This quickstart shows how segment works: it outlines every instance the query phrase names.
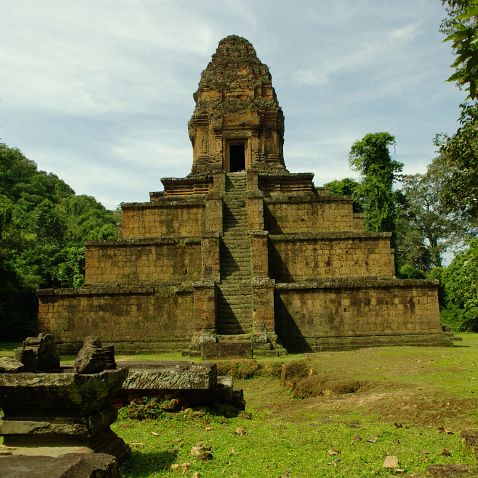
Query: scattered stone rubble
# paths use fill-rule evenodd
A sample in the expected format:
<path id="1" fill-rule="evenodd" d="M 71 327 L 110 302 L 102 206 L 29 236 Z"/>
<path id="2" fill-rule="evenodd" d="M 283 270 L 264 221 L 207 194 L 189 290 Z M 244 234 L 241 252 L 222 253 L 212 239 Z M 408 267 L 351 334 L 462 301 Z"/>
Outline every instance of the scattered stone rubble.
<path id="1" fill-rule="evenodd" d="M 183 361 L 152 362 L 124 362 L 119 365 L 128 365 L 129 373 L 123 385 L 120 395 L 121 403 L 127 403 L 134 399 L 145 397 L 153 397 L 165 400 L 176 400 L 179 407 L 185 407 L 205 405 L 216 402 L 227 403 L 239 409 L 244 410 L 245 406 L 242 390 L 234 390 L 231 376 L 217 376 L 217 367 L 215 363 L 198 363 Z"/>
<path id="2" fill-rule="evenodd" d="M 127 368 L 116 368 L 113 347 L 103 348 L 98 337 L 87 337 L 73 367 L 61 367 L 55 337 L 50 334 L 39 334 L 38 337 L 28 337 L 15 352 L 15 359 L 7 358 L 0 359 L 0 406 L 4 414 L 0 424 L 0 434 L 3 438 L 3 446 L 0 452 L 0 465 L 3 477 L 31 476 L 66 477 L 119 477 L 115 459 L 122 461 L 131 451 L 123 440 L 111 431 L 110 426 L 117 418 L 117 411 L 113 405 L 113 400 L 128 374 Z M 39 470 L 43 470 L 43 474 L 38 474 Z"/>

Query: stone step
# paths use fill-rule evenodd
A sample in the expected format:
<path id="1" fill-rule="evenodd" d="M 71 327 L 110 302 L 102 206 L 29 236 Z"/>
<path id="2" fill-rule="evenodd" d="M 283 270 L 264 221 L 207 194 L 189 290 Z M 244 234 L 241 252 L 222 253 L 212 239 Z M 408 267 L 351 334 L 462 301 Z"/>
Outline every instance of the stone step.
<path id="1" fill-rule="evenodd" d="M 237 324 L 233 325 L 225 324 L 217 324 L 216 329 L 218 334 L 220 335 L 224 334 L 231 335 L 243 335 L 245 331 L 252 328 L 252 324 L 242 325 Z"/>
<path id="2" fill-rule="evenodd" d="M 243 334 L 248 331 L 247 330 L 247 329 L 245 330 L 241 328 L 237 328 L 239 329 L 227 329 L 221 330 L 223 329 L 218 329 L 218 332 L 222 333 L 220 334 L 222 335 L 226 335 L 230 334 L 231 336 L 234 335 Z M 249 328 L 248 330 L 250 330 Z"/>
<path id="3" fill-rule="evenodd" d="M 244 254 L 240 252 L 236 252 L 234 251 L 221 258 L 221 267 L 224 265 L 228 265 L 229 267 L 233 267 L 246 266 L 246 265 L 250 267 L 251 263 L 251 256 Z"/>
<path id="4" fill-rule="evenodd" d="M 238 302 L 232 303 L 228 302 L 227 300 L 225 301 L 218 300 L 217 309 L 218 310 L 235 312 L 233 311 L 241 312 L 241 313 L 245 311 L 252 311 L 253 308 L 251 300 L 249 303 L 242 303 L 242 304 Z"/>
<path id="5" fill-rule="evenodd" d="M 240 252 L 234 252 L 231 254 L 232 253 L 227 254 L 227 256 L 222 258 L 221 262 L 222 262 L 221 266 L 226 264 L 231 267 L 239 266 L 240 265 L 244 265 L 242 266 L 249 265 L 250 267 L 251 261 L 251 257 L 250 255 L 246 255 Z"/>
<path id="6" fill-rule="evenodd" d="M 224 335 L 217 334 L 217 338 L 219 342 L 250 342 L 252 337 L 248 334 L 228 335 Z"/>
<path id="7" fill-rule="evenodd" d="M 229 335 L 234 334 L 241 335 L 247 330 L 251 330 L 252 328 L 252 322 L 245 322 L 241 324 L 237 323 L 233 324 L 219 323 L 217 325 L 217 331 L 220 335 L 225 332 Z"/>
<path id="8" fill-rule="evenodd" d="M 236 311 L 240 312 L 247 311 L 252 311 L 253 308 L 252 301 L 248 301 L 248 303 L 241 303 L 238 301 L 234 302 L 230 302 L 226 301 L 222 303 L 221 302 L 223 301 L 218 301 L 217 308 L 217 310 L 226 311 Z"/>
<path id="9" fill-rule="evenodd" d="M 249 298 L 243 297 L 242 302 L 239 296 L 235 299 L 228 297 L 223 300 L 219 300 L 217 306 L 218 309 L 224 310 L 228 309 L 229 310 L 250 310 L 252 307 L 252 301 L 250 297 Z"/>
<path id="10" fill-rule="evenodd" d="M 236 269 L 238 268 L 230 269 L 226 269 L 222 268 L 221 271 L 222 278 L 231 281 L 231 279 L 244 280 L 245 280 L 251 277 L 251 271 L 246 269 Z"/>
<path id="11" fill-rule="evenodd" d="M 242 272 L 238 271 L 232 272 L 228 272 L 222 271 L 221 276 L 222 280 L 228 280 L 232 281 L 233 279 L 236 280 L 244 280 L 250 277 L 251 275 L 248 271 Z"/>
<path id="12" fill-rule="evenodd" d="M 231 274 L 244 275 L 248 277 L 252 274 L 252 269 L 249 264 L 243 263 L 242 265 L 240 264 L 235 263 L 233 264 L 225 264 L 221 265 L 221 267 L 220 271 L 224 274 L 231 275 Z"/>
<path id="13" fill-rule="evenodd" d="M 250 244 L 250 239 L 249 235 L 245 232 L 239 231 L 235 227 L 228 230 L 225 228 L 222 238 L 224 244 L 237 244 L 242 246 L 240 247 L 245 247 L 249 248 Z"/>
<path id="14" fill-rule="evenodd" d="M 250 237 L 248 233 L 246 228 L 243 227 L 244 231 L 240 230 L 236 227 L 229 230 L 224 231 L 222 238 L 223 242 L 230 243 L 244 243 L 244 245 L 249 246 L 250 244 Z"/>
<path id="15" fill-rule="evenodd" d="M 241 251 L 232 251 L 232 254 L 231 252 L 224 257 L 221 258 L 221 262 L 224 264 L 228 264 L 232 266 L 236 264 L 242 263 L 243 264 L 250 264 L 251 262 L 251 256 L 240 252 Z"/>
<path id="16" fill-rule="evenodd" d="M 247 291 L 252 293 L 252 288 L 250 278 L 245 280 L 239 281 L 223 281 L 219 286 L 219 290 L 224 293 L 229 294 L 240 291 Z"/>

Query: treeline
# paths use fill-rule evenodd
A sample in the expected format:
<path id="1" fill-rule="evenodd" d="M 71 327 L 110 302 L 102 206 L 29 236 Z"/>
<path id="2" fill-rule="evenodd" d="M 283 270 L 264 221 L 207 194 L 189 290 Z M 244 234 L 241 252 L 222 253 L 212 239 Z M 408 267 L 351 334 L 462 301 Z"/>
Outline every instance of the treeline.
<path id="1" fill-rule="evenodd" d="M 88 240 L 115 239 L 117 234 L 118 213 L 106 209 L 91 196 L 78 195 L 63 181 L 53 174 L 38 170 L 36 164 L 24 156 L 19 150 L 0 143 L 0 341 L 18 339 L 35 332 L 36 318 L 36 306 L 35 291 L 40 288 L 82 286 L 84 270 L 84 242 Z"/>
<path id="2" fill-rule="evenodd" d="M 353 195 L 355 210 L 365 214 L 365 226 L 368 231 L 391 231 L 398 275 L 403 278 L 423 278 L 438 279 L 440 286 L 440 304 L 443 323 L 455 330 L 478 330 L 478 101 L 478 8 L 476 0 L 442 0 L 446 15 L 439 28 L 451 46 L 455 59 L 451 67 L 454 73 L 447 79 L 468 93 L 466 99 L 459 107 L 459 128 L 453 136 L 436 135 L 437 155 L 424 174 L 402 175 L 402 165 L 391 158 L 389 148 L 395 144 L 395 138 L 387 132 L 369 134 L 352 146 L 349 157 L 351 167 L 360 173 L 360 182 L 349 178 L 327 184 L 333 193 Z M 443 266 L 445 254 L 454 257 L 447 267 Z"/>
<path id="3" fill-rule="evenodd" d="M 478 152 L 477 115 L 472 115 L 468 109 L 461 128 L 451 137 L 437 137 L 438 155 L 423 174 L 401 175 L 403 164 L 392 159 L 389 148 L 395 145 L 395 138 L 388 132 L 370 133 L 352 146 L 349 157 L 350 166 L 359 172 L 361 177 L 358 181 L 351 178 L 333 181 L 325 185 L 333 194 L 350 195 L 354 201 L 354 211 L 364 213 L 366 230 L 377 232 L 391 232 L 396 264 L 397 275 L 402 278 L 438 280 L 440 285 L 439 296 L 443 323 L 456 331 L 465 330 L 478 331 L 478 199 L 475 190 L 478 185 L 478 171 L 477 156 Z M 443 265 L 445 255 L 454 258 L 448 266 Z M 468 147 L 462 145 L 466 142 Z"/>

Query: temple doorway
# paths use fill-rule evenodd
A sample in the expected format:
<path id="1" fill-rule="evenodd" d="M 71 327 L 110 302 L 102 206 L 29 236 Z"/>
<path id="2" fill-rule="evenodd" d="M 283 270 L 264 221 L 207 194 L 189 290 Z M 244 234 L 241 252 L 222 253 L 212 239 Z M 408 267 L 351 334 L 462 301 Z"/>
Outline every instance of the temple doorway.
<path id="1" fill-rule="evenodd" d="M 246 169 L 245 164 L 245 152 L 244 143 L 239 144 L 229 144 L 229 158 L 230 172 L 237 172 L 242 171 Z"/>

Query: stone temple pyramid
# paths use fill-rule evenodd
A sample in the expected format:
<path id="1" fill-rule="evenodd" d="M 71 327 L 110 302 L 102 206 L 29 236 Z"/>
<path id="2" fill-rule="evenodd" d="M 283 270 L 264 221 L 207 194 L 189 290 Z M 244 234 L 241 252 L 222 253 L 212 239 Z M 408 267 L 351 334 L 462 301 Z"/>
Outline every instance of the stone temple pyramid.
<path id="1" fill-rule="evenodd" d="M 422 280 L 395 279 L 393 251 L 390 247 L 390 234 L 364 232 L 362 216 L 353 212 L 351 197 L 331 196 L 326 189 L 314 187 L 312 173 L 289 173 L 283 158 L 284 116 L 275 92 L 268 67 L 259 60 L 251 43 L 236 35 L 222 39 L 202 75 L 194 98 L 196 105 L 188 126 L 193 152 L 191 173 L 184 178 L 162 178 L 163 191 L 151 193 L 148 203 L 123 203 L 119 241 L 87 242 L 85 284 L 81 289 L 39 290 L 39 330 L 56 334 L 64 350 L 78 349 L 85 335 L 98 335 L 103 342 L 114 344 L 119 351 L 148 351 L 179 350 L 221 355 L 242 347 L 257 353 L 274 354 L 284 351 L 311 351 L 394 344 L 450 345 L 440 326 L 436 283 Z"/>

